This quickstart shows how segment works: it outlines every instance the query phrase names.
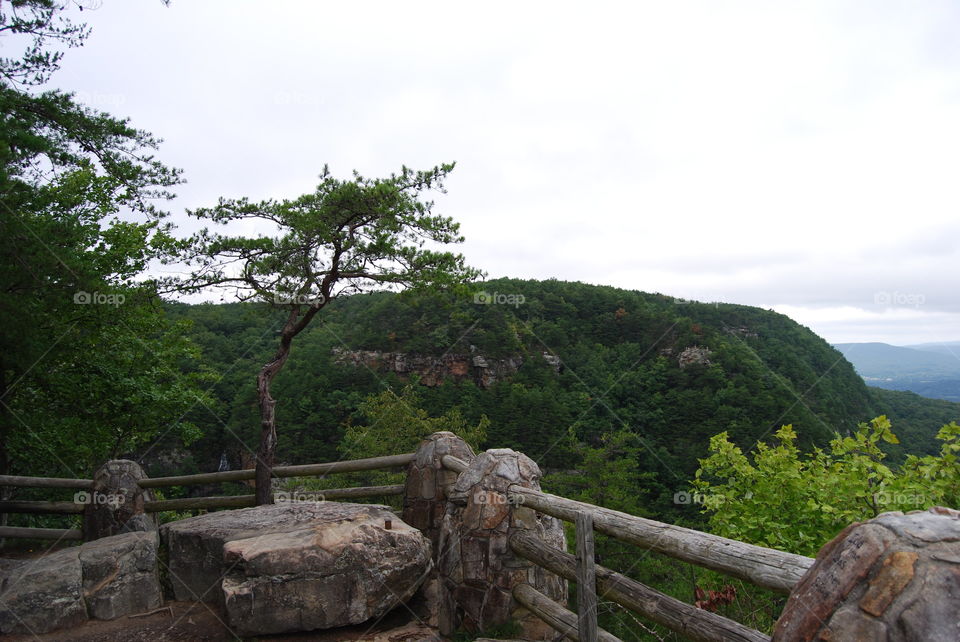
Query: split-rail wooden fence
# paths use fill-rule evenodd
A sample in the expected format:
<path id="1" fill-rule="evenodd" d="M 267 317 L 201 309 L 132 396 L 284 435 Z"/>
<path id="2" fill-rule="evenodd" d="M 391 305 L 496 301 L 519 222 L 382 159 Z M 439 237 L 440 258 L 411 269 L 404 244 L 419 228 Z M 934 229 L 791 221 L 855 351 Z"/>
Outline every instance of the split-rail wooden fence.
<path id="1" fill-rule="evenodd" d="M 538 617 L 570 639 L 588 642 L 619 640 L 597 626 L 597 597 L 616 603 L 638 615 L 698 642 L 767 641 L 769 636 L 720 615 L 676 599 L 594 562 L 593 539 L 594 531 L 635 546 L 722 573 L 786 595 L 815 561 L 811 558 L 757 546 L 682 527 L 643 518 L 515 485 L 509 488 L 516 502 L 542 513 L 576 525 L 576 555 L 546 546 L 542 541 L 527 533 L 516 533 L 508 543 L 515 554 L 577 584 L 577 613 L 568 610 L 526 583 L 514 588 L 514 598 Z M 301 477 L 402 468 L 414 460 L 414 453 L 336 462 L 273 468 L 275 477 Z M 255 494 L 146 501 L 145 512 L 201 510 L 255 506 Z M 256 471 L 247 469 L 190 475 L 142 479 L 137 483 L 145 489 L 254 480 Z M 0 501 L 0 513 L 81 514 L 85 504 L 74 501 Z M 93 480 L 6 476 L 0 476 L 0 486 L 69 489 L 79 491 L 92 491 Z M 82 529 L 29 528 L 4 526 L 0 528 L 0 538 L 24 538 L 52 540 L 83 540 Z M 327 500 L 351 499 L 404 494 L 404 484 L 395 485 L 325 489 L 318 491 Z M 441 460 L 444 467 L 459 474 L 468 469 L 468 463 L 446 454 Z"/>

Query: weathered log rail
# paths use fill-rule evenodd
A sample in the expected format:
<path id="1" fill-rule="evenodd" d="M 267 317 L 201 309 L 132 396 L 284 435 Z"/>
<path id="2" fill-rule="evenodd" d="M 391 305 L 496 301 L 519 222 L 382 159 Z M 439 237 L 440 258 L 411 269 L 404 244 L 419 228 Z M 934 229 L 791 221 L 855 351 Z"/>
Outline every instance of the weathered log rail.
<path id="1" fill-rule="evenodd" d="M 31 477 L 7 475 L 0 475 L 0 486 L 19 487 L 46 488 L 60 488 L 91 489 L 93 484 L 93 479 L 87 479 L 52 478 L 38 477 Z"/>
<path id="2" fill-rule="evenodd" d="M 811 558 L 745 543 L 690 529 L 638 517 L 624 513 L 513 485 L 509 490 L 515 494 L 516 502 L 565 521 L 575 522 L 577 514 L 584 511 L 591 513 L 597 531 L 625 542 L 738 578 L 764 588 L 787 594 L 814 562 Z"/>
<path id="3" fill-rule="evenodd" d="M 581 636 L 577 614 L 571 612 L 527 584 L 521 584 L 513 589 L 513 595 L 517 601 L 541 619 L 563 635 L 578 642 L 587 642 L 586 637 Z M 595 639 L 602 642 L 622 642 L 620 639 L 604 630 L 598 628 Z"/>
<path id="4" fill-rule="evenodd" d="M 23 488 L 59 488 L 83 491 L 71 501 L 11 500 L 0 501 L 0 514 L 33 514 L 82 515 L 90 501 L 97 501 L 93 480 L 1 475 L 0 486 Z M 398 469 L 407 466 L 414 458 L 414 453 L 314 464 L 275 467 L 272 474 L 279 478 L 324 476 L 329 474 Z M 395 485 L 320 489 L 311 491 L 274 493 L 274 501 L 279 502 L 340 500 L 403 495 L 404 484 Z M 144 502 L 144 512 L 151 513 L 170 511 L 203 510 L 251 507 L 255 505 L 255 495 L 246 495 L 180 498 Z M 255 479 L 255 469 L 141 479 L 136 483 L 143 489 L 246 481 Z M 0 538 L 59 540 L 85 540 L 83 529 L 64 529 L 1 526 Z"/>
<path id="5" fill-rule="evenodd" d="M 414 455 L 410 453 L 397 455 L 325 463 L 290 466 L 279 466 L 272 469 L 273 476 L 280 478 L 318 476 L 330 474 L 397 468 L 404 467 L 413 460 Z M 154 488 L 174 486 L 208 484 L 237 481 L 246 481 L 255 479 L 255 469 L 244 469 L 232 471 L 144 479 L 139 482 L 140 488 Z"/>
<path id="6" fill-rule="evenodd" d="M 577 525 L 578 557 L 546 546 L 536 538 L 523 534 L 513 535 L 508 543 L 514 553 L 578 585 L 580 591 L 591 591 L 675 632 L 700 642 L 761 642 L 769 640 L 769 636 L 724 617 L 678 600 L 609 569 L 584 561 L 581 546 L 590 539 L 582 530 L 588 528 L 633 545 L 732 576 L 780 593 L 788 594 L 815 561 L 811 558 L 753 545 L 694 530 L 639 517 L 515 485 L 508 487 L 510 505 L 521 505 Z M 603 630 L 594 630 L 588 613 L 583 613 L 592 600 L 581 601 L 579 617 L 528 586 L 514 588 L 514 598 L 566 637 L 587 642 L 618 639 Z M 467 471 L 468 463 L 448 455 L 440 459 L 443 466 L 458 473 Z M 590 623 L 589 629 L 578 626 L 578 622 Z"/>
<path id="7" fill-rule="evenodd" d="M 0 514 L 11 513 L 34 514 L 79 514 L 83 512 L 83 505 L 76 502 L 57 501 L 0 500 Z M 33 477 L 9 475 L 0 475 L 0 487 L 31 488 L 49 488 L 91 490 L 93 483 L 93 479 L 82 479 Z M 64 541 L 77 541 L 83 539 L 82 530 L 74 528 L 66 529 L 4 526 L 0 526 L 0 539 L 12 538 Z"/>
<path id="8" fill-rule="evenodd" d="M 678 600 L 598 564 L 595 568 L 597 593 L 601 596 L 687 637 L 692 640 L 706 642 L 717 640 L 760 642 L 768 641 L 769 637 L 737 622 Z M 574 556 L 546 546 L 540 541 L 526 534 L 517 534 L 510 538 L 510 547 L 517 554 L 570 581 L 577 581 L 578 564 Z"/>
<path id="9" fill-rule="evenodd" d="M 514 587 L 512 594 L 516 601 L 566 637 L 586 642 L 619 640 L 597 626 L 595 613 L 598 596 L 693 640 L 708 642 L 732 641 L 762 642 L 770 638 L 737 622 L 676 599 L 593 562 L 592 538 L 595 531 L 635 546 L 736 577 L 755 585 L 788 594 L 815 560 L 757 546 L 576 501 L 513 484 L 507 488 L 509 504 L 525 507 L 577 525 L 577 556 L 550 547 L 529 534 L 519 533 L 509 538 L 509 549 L 515 554 L 569 581 L 578 583 L 578 613 L 571 612 L 526 583 Z M 304 477 L 405 467 L 415 460 L 415 453 L 327 463 L 276 467 L 272 472 L 277 478 Z M 323 489 L 274 493 L 274 501 L 317 501 L 405 495 L 405 484 L 398 485 Z M 230 496 L 200 497 L 144 501 L 144 512 L 203 510 L 255 506 L 255 494 Z M 255 480 L 253 469 L 142 479 L 136 483 L 143 489 Z M 86 504 L 75 497 L 74 502 L 9 500 L 0 502 L 0 513 L 18 513 L 76 515 L 84 512 Z M 95 494 L 92 480 L 0 476 L 0 486 L 77 489 Z M 79 540 L 85 538 L 82 529 L 0 527 L 0 537 L 64 540 Z M 470 469 L 467 463 L 449 454 L 439 458 L 443 467 L 460 474 Z"/>
<path id="10" fill-rule="evenodd" d="M 349 499 L 400 495 L 404 493 L 405 485 L 397 485 L 329 489 L 296 493 L 274 493 L 274 502 L 293 501 L 319 501 Z M 255 506 L 255 494 L 248 495 L 204 497 L 149 501 L 145 503 L 145 511 L 149 513 L 153 512 L 201 509 L 238 508 Z"/>
<path id="11" fill-rule="evenodd" d="M 83 540 L 83 534 L 81 529 L 61 529 L 30 527 L 16 527 L 2 526 L 0 529 L 0 538 L 13 538 L 62 541 L 79 541 Z"/>

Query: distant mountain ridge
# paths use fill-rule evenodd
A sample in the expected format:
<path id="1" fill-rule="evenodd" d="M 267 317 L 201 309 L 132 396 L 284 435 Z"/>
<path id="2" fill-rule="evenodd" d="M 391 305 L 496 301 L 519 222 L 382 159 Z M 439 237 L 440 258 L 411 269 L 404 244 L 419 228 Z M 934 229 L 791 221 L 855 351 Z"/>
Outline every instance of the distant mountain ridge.
<path id="1" fill-rule="evenodd" d="M 883 343 L 843 343 L 834 345 L 851 363 L 868 384 L 892 390 L 908 390 L 927 397 L 960 402 L 960 342 L 929 343 L 912 346 L 895 346 Z"/>
<path id="2" fill-rule="evenodd" d="M 960 361 L 960 341 L 955 342 L 946 342 L 926 343 L 902 346 L 902 347 L 923 351 L 944 354 L 954 357 Z"/>
<path id="3" fill-rule="evenodd" d="M 511 447 L 533 456 L 546 469 L 569 469 L 579 465 L 579 443 L 603 444 L 606 436 L 626 429 L 642 441 L 641 469 L 656 474 L 665 505 L 671 505 L 676 483 L 692 476 L 712 436 L 725 431 L 744 449 L 767 439 L 783 424 L 794 424 L 804 448 L 826 445 L 836 432 L 844 434 L 875 415 L 890 415 L 904 452 L 936 453 L 935 432 L 946 422 L 960 418 L 960 407 L 906 393 L 871 390 L 841 353 L 816 334 L 782 314 L 743 305 L 700 303 L 663 295 L 572 282 L 501 279 L 484 283 L 484 296 L 418 293 L 373 293 L 340 298 L 323 310 L 322 319 L 299 336 L 290 361 L 275 383 L 281 459 L 292 464 L 339 458 L 337 447 L 345 425 L 365 420 L 356 410 L 366 396 L 417 380 L 421 407 L 433 417 L 457 409 L 470 424 L 488 417 L 487 447 Z M 174 465 L 150 470 L 151 476 L 192 472 L 215 468 L 224 456 L 235 461 L 237 437 L 254 445 L 259 434 L 253 373 L 274 353 L 275 330 L 283 321 L 282 312 L 251 304 L 168 304 L 171 318 L 193 320 L 192 333 L 211 368 L 224 374 L 216 388 L 218 417 L 199 409 L 192 419 L 205 435 Z M 512 364 L 490 378 L 490 364 Z"/>

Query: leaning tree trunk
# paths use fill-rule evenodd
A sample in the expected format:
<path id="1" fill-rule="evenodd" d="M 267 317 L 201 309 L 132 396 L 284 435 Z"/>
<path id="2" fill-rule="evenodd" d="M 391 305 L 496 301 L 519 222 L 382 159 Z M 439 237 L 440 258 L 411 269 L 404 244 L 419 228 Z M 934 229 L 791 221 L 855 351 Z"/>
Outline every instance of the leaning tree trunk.
<path id="1" fill-rule="evenodd" d="M 257 378 L 258 399 L 261 417 L 261 429 L 260 442 L 257 454 L 255 475 L 256 481 L 256 505 L 273 504 L 272 481 L 272 471 L 275 461 L 277 438 L 275 419 L 275 408 L 276 402 L 270 394 L 270 385 L 274 377 L 280 370 L 289 356 L 291 337 L 282 336 L 281 341 L 281 346 L 274 358 L 263 367 Z"/>
<path id="2" fill-rule="evenodd" d="M 9 438 L 13 421 L 12 411 L 5 402 L 0 407 L 0 475 L 10 474 Z M 10 391 L 6 369 L 0 363 L 0 400 L 4 399 Z M 0 501 L 6 501 L 12 497 L 12 488 L 4 485 L 0 490 Z M 0 512 L 0 526 L 7 526 L 10 514 Z M 6 543 L 5 539 L 0 538 L 0 547 Z"/>
<path id="3" fill-rule="evenodd" d="M 255 474 L 256 485 L 255 496 L 257 505 L 271 504 L 274 502 L 272 488 L 272 471 L 274 466 L 277 437 L 275 418 L 275 402 L 270 393 L 270 385 L 273 379 L 282 368 L 289 357 L 292 339 L 305 328 L 323 305 L 310 306 L 301 318 L 299 305 L 292 310 L 281 332 L 279 348 L 273 359 L 263 366 L 257 378 L 258 399 L 261 418 L 261 429 L 260 442 L 257 454 Z"/>

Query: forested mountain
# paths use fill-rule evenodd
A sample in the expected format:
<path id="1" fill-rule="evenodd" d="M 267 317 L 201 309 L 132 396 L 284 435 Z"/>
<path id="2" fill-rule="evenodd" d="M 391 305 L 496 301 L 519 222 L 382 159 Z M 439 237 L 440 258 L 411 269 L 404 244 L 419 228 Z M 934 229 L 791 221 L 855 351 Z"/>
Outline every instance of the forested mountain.
<path id="1" fill-rule="evenodd" d="M 576 468 L 583 445 L 597 446 L 604 434 L 624 429 L 641 437 L 640 470 L 656 473 L 655 496 L 669 497 L 692 476 L 711 436 L 726 430 L 744 448 L 771 435 L 782 424 L 793 423 L 803 445 L 823 444 L 833 433 L 853 430 L 857 423 L 887 411 L 895 416 L 894 430 L 917 439 L 915 446 L 905 439 L 902 451 L 929 452 L 928 438 L 945 422 L 941 414 L 913 423 L 925 406 L 920 398 L 904 403 L 871 392 L 840 353 L 811 331 L 780 314 L 747 306 L 690 302 L 665 296 L 571 282 L 502 280 L 483 283 L 484 291 L 471 297 L 373 293 L 335 300 L 298 340 L 288 364 L 275 383 L 280 459 L 293 464 L 331 459 L 362 398 L 387 386 L 398 388 L 411 377 L 421 383 L 423 407 L 433 416 L 457 407 L 470 423 L 488 416 L 487 446 L 522 449 L 547 469 Z M 244 443 L 254 449 L 258 432 L 254 375 L 272 353 L 281 317 L 275 311 L 249 304 L 201 305 L 169 304 L 166 311 L 174 320 L 190 319 L 205 363 L 221 376 L 212 392 L 219 405 L 195 408 L 189 417 L 205 436 L 186 450 L 164 442 L 147 461 L 151 474 L 216 469 L 224 452 L 231 467 L 239 466 Z"/>

